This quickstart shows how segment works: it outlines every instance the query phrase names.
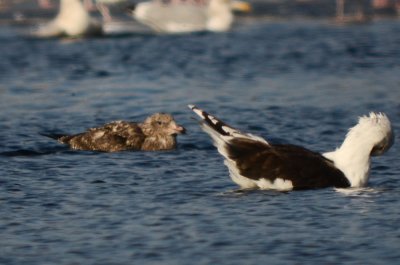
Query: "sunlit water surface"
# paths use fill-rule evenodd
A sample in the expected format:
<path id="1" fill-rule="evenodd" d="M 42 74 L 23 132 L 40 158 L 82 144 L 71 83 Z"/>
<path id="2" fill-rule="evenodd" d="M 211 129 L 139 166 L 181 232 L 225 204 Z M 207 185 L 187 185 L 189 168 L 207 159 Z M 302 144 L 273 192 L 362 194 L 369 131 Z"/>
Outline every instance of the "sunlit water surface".
<path id="1" fill-rule="evenodd" d="M 373 158 L 370 188 L 354 190 L 340 190 L 328 189 L 282 193 L 271 191 L 240 192 L 231 180 L 221 158 L 206 135 L 200 129 L 186 105 L 195 103 L 240 129 L 262 136 L 271 141 L 302 145 L 316 151 L 328 151 L 338 146 L 349 128 L 357 122 L 357 117 L 373 111 L 384 111 L 391 119 L 395 130 L 399 131 L 400 105 L 400 25 L 399 21 L 384 21 L 363 25 L 339 26 L 320 21 L 269 22 L 260 20 L 239 25 L 230 32 L 221 34 L 204 33 L 180 36 L 133 34 L 82 40 L 39 40 L 24 36 L 22 27 L 2 26 L 0 32 L 0 264 L 331 264 L 400 264 L 400 168 L 398 143 L 383 157 Z M 89 127 L 120 119 L 139 121 L 157 111 L 171 112 L 189 133 L 181 137 L 176 151 L 104 153 L 73 151 L 42 135 L 46 133 L 77 133 Z"/>

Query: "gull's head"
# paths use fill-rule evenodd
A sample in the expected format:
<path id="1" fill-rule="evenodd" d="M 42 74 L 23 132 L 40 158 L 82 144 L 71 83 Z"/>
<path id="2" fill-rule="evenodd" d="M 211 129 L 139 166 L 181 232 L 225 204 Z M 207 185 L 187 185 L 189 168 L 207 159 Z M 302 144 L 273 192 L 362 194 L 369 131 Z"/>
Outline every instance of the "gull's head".
<path id="1" fill-rule="evenodd" d="M 358 124 L 349 130 L 348 136 L 353 139 L 355 138 L 360 140 L 366 145 L 371 144 L 372 147 L 370 153 L 371 156 L 378 156 L 384 154 L 393 145 L 394 141 L 394 133 L 392 129 L 391 123 L 388 117 L 383 113 L 376 113 L 372 112 L 367 116 L 363 116 L 359 118 Z"/>
<path id="2" fill-rule="evenodd" d="M 177 124 L 172 115 L 164 113 L 155 113 L 147 118 L 144 122 L 143 125 L 146 134 L 171 135 L 175 136 L 178 134 L 184 134 L 185 132 L 186 131 L 184 127 Z"/>

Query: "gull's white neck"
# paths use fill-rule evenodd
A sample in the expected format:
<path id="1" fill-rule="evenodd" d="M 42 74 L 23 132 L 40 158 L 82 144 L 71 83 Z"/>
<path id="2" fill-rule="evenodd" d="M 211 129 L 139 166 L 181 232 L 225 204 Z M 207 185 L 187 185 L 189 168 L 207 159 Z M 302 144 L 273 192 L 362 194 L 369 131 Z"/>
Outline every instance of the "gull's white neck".
<path id="1" fill-rule="evenodd" d="M 74 12 L 85 13 L 86 15 L 87 11 L 84 8 L 84 7 L 80 0 L 61 0 L 60 5 L 60 13 L 64 14 L 62 15 L 66 15 L 69 13 Z"/>
<path id="2" fill-rule="evenodd" d="M 327 158 L 333 161 L 336 167 L 342 171 L 348 179 L 352 187 L 363 187 L 367 185 L 369 177 L 370 165 L 370 155 L 375 143 L 373 138 L 370 134 L 366 133 L 365 128 L 359 124 L 350 130 L 340 148 L 336 149 L 335 151 L 323 154 Z"/>
<path id="3" fill-rule="evenodd" d="M 228 1 L 220 0 L 210 0 L 207 13 L 208 17 L 207 25 L 207 29 L 211 31 L 225 31 L 229 29 L 233 21 L 233 15 Z"/>
<path id="4" fill-rule="evenodd" d="M 371 112 L 368 116 L 361 116 L 357 125 L 350 129 L 342 145 L 337 149 L 335 151 L 323 154 L 327 158 L 333 161 L 336 167 L 342 171 L 349 181 L 352 187 L 363 187 L 367 185 L 369 177 L 371 155 L 375 155 L 375 156 L 384 154 L 394 143 L 394 134 L 392 130 L 390 121 L 384 113 L 375 113 Z"/>
<path id="5" fill-rule="evenodd" d="M 352 187 L 363 187 L 367 185 L 369 177 L 370 165 L 370 153 L 373 147 L 374 146 L 366 144 L 358 139 L 353 138 L 355 137 L 347 137 L 340 148 L 335 151 L 323 154 L 325 157 L 333 161 L 336 167 L 342 171 L 348 179 Z"/>
<path id="6" fill-rule="evenodd" d="M 87 26 L 90 20 L 90 17 L 80 0 L 62 0 L 60 3 L 60 9 L 59 13 L 57 17 L 58 23 L 62 25 L 69 30 L 71 27 L 71 31 L 80 31 L 74 28 L 83 28 Z"/>

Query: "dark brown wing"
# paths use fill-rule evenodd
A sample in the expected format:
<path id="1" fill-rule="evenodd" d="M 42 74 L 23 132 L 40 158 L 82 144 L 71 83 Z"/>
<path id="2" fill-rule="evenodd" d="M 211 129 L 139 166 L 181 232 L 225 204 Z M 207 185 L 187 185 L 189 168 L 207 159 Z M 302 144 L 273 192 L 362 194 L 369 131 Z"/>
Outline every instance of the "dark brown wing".
<path id="1" fill-rule="evenodd" d="M 229 158 L 235 161 L 241 175 L 254 180 L 258 180 L 264 178 L 273 181 L 278 178 L 292 181 L 294 189 L 307 189 L 329 187 L 349 187 L 350 183 L 341 171 L 335 167 L 333 163 L 319 154 L 298 146 L 292 145 L 271 145 L 249 139 L 241 138 L 236 138 L 227 143 L 227 149 Z"/>
<path id="2" fill-rule="evenodd" d="M 109 132 L 105 132 L 101 137 L 97 137 L 96 132 L 93 131 L 89 132 L 76 135 L 70 139 L 68 143 L 73 149 L 84 150 L 92 150 L 97 151 L 112 152 L 126 150 L 126 139 L 118 135 Z"/>
<path id="3" fill-rule="evenodd" d="M 72 148 L 82 150 L 93 150 L 110 152 L 126 150 L 140 150 L 145 138 L 139 126 L 135 123 L 121 121 L 113 122 L 103 125 L 105 126 L 90 129 L 86 132 L 70 136 L 61 137 L 59 141 L 71 145 Z"/>

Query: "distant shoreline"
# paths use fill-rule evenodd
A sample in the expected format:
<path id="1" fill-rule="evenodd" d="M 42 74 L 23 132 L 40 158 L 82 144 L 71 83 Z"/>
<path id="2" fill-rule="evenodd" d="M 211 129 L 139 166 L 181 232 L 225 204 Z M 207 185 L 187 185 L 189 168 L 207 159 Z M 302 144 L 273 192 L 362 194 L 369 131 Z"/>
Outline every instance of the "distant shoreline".
<path id="1" fill-rule="evenodd" d="M 334 0 L 284 1 L 262 0 L 250 0 L 248 1 L 253 7 L 253 11 L 245 15 L 237 13 L 238 17 L 245 17 L 276 20 L 299 19 L 335 20 L 336 16 L 336 5 Z M 52 1 L 56 4 L 52 8 L 44 9 L 39 7 L 36 0 L 15 0 L 10 4 L 11 0 L 0 0 L 0 25 L 9 24 L 15 24 L 19 25 L 40 23 L 49 20 L 55 16 L 58 10 L 57 1 Z M 373 6 L 364 4 L 362 8 L 363 14 L 368 21 L 386 19 L 398 19 L 400 16 L 396 14 L 396 10 L 386 10 L 372 9 Z M 113 14 L 121 20 L 129 20 L 132 18 L 120 7 L 114 9 Z M 344 22 L 354 20 L 355 15 L 354 7 L 348 4 L 346 11 Z M 93 11 L 92 16 L 100 17 L 99 11 Z M 129 2 L 139 2 L 138 0 Z"/>

